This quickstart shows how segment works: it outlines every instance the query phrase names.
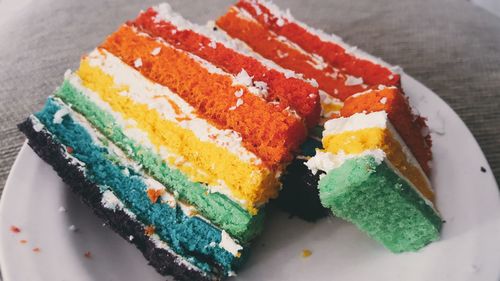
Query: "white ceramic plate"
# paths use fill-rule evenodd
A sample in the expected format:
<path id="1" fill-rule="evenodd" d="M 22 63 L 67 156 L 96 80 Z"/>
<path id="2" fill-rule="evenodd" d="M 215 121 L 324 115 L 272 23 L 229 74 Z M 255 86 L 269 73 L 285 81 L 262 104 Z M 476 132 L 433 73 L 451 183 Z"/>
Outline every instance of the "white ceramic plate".
<path id="1" fill-rule="evenodd" d="M 446 222 L 443 229 L 441 241 L 432 244 L 417 253 L 392 254 L 360 232 L 353 225 L 334 218 L 324 219 L 314 224 L 304 222 L 299 219 L 289 219 L 287 215 L 277 210 L 270 210 L 264 234 L 254 243 L 254 250 L 248 263 L 236 279 L 241 280 L 385 280 L 429 280 L 452 281 L 469 280 L 498 281 L 500 277 L 500 200 L 499 191 L 486 160 L 474 138 L 459 117 L 434 93 L 411 77 L 403 75 L 403 85 L 413 104 L 423 115 L 428 117 L 433 136 L 435 158 L 432 182 L 437 192 L 437 204 Z M 87 207 L 80 203 L 47 164 L 38 158 L 25 143 L 13 167 L 5 188 L 0 208 L 0 262 L 5 281 L 71 280 L 76 281 L 101 280 L 105 281 L 166 280 L 152 269 L 136 248 L 102 225 Z M 306 259 L 300 255 L 304 249 L 312 250 L 312 255 Z M 20 227 L 21 233 L 15 234 L 9 230 L 12 225 Z M 83 257 L 86 251 L 91 251 L 92 258 Z M 79 230 L 75 232 L 68 228 L 74 224 Z M 31 250 L 38 246 L 41 250 L 38 254 Z M 27 240 L 27 244 L 20 244 L 21 239 Z M 62 205 L 67 212 L 58 211 Z"/>

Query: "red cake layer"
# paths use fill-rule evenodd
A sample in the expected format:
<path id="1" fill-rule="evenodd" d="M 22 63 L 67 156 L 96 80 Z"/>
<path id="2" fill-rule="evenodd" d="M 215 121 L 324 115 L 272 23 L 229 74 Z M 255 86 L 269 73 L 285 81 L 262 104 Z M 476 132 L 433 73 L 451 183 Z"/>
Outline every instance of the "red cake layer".
<path id="1" fill-rule="evenodd" d="M 400 76 L 385 67 L 365 59 L 360 58 L 348 53 L 342 46 L 335 42 L 326 40 L 315 34 L 303 24 L 297 22 L 291 21 L 286 17 L 274 14 L 264 3 L 256 0 L 241 0 L 235 5 L 246 11 L 254 17 L 257 21 L 268 29 L 271 30 L 277 34 L 285 37 L 299 46 L 308 52 L 317 54 L 321 56 L 334 67 L 344 70 L 347 74 L 363 78 L 364 82 L 369 85 L 375 85 L 400 86 Z"/>
<path id="2" fill-rule="evenodd" d="M 197 113 L 221 129 L 231 129 L 241 134 L 243 145 L 258 156 L 268 167 L 273 168 L 292 159 L 292 153 L 306 138 L 307 130 L 300 118 L 278 108 L 274 105 L 249 92 L 247 88 L 237 85 L 233 86 L 232 76 L 211 72 L 203 65 L 188 54 L 167 44 L 161 43 L 145 34 L 139 34 L 130 27 L 125 25 L 108 37 L 100 47 L 110 52 L 151 80 L 167 87 L 179 95 L 196 109 Z M 157 48 L 161 48 L 159 53 L 152 52 Z M 141 63 L 137 64 L 139 58 Z"/>
<path id="3" fill-rule="evenodd" d="M 424 171 L 429 175 L 430 171 L 429 163 L 432 159 L 431 145 L 432 145 L 430 135 L 426 134 L 424 137 L 422 133 L 429 132 L 424 118 L 413 113 L 409 104 L 407 97 L 403 95 L 399 89 L 395 87 L 389 87 L 379 90 L 373 90 L 363 94 L 352 96 L 345 100 L 344 106 L 341 110 L 341 116 L 347 117 L 359 112 L 367 112 L 386 111 L 391 122 L 412 152 Z"/>
<path id="4" fill-rule="evenodd" d="M 302 74 L 307 78 L 314 79 L 319 83 L 319 88 L 329 94 L 342 100 L 353 94 L 366 90 L 367 88 L 359 84 L 355 85 L 350 85 L 347 81 L 347 76 L 341 71 L 326 63 L 317 63 L 319 58 L 305 52 L 299 47 L 271 31 L 253 18 L 248 18 L 241 14 L 238 8 L 232 7 L 228 12 L 216 21 L 217 26 L 221 28 L 231 36 L 243 41 L 252 48 L 255 52 L 285 68 Z"/>
<path id="5" fill-rule="evenodd" d="M 284 74 L 273 69 L 268 68 L 255 59 L 237 52 L 232 49 L 227 47 L 220 43 L 216 43 L 206 36 L 189 29 L 181 29 L 174 25 L 173 23 L 156 19 L 157 13 L 153 8 L 149 8 L 148 10 L 140 14 L 135 20 L 127 23 L 136 27 L 141 31 L 146 33 L 154 37 L 159 37 L 176 47 L 192 53 L 206 60 L 227 72 L 236 75 L 244 69 L 255 81 L 261 81 L 266 83 L 268 88 L 268 95 L 265 97 L 267 101 L 279 101 L 279 105 L 282 109 L 289 107 L 297 112 L 298 115 L 304 118 L 309 128 L 316 125 L 319 119 L 320 109 L 318 90 L 305 81 L 295 78 L 286 78 Z"/>

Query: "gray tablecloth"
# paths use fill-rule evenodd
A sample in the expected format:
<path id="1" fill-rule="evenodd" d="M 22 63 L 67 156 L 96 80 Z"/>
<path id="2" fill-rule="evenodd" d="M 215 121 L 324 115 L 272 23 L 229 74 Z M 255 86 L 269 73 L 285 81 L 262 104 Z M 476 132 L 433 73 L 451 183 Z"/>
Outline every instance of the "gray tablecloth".
<path id="1" fill-rule="evenodd" d="M 349 0 L 295 1 L 275 0 L 281 7 L 289 7 L 296 17 L 311 25 L 342 36 L 346 41 L 403 68 L 438 94 L 460 115 L 476 137 L 487 157 L 498 180 L 500 176 L 500 74 L 500 19 L 465 0 L 401 0 L 395 1 Z M 24 138 L 16 129 L 16 124 L 35 110 L 40 109 L 46 97 L 61 83 L 64 71 L 77 66 L 80 56 L 89 51 L 127 19 L 133 18 L 138 11 L 157 1 L 134 1 L 102 0 L 82 1 L 52 0 L 0 0 L 0 188 L 3 188 L 7 175 Z M 193 21 L 203 23 L 224 13 L 232 1 L 216 0 L 199 1 L 170 1 L 174 8 Z"/>

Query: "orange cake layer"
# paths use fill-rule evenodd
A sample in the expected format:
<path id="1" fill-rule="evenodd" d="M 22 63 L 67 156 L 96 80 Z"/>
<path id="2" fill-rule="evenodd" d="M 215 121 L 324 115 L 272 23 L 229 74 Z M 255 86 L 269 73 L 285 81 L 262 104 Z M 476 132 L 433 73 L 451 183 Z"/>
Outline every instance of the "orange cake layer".
<path id="1" fill-rule="evenodd" d="M 345 100 L 344 106 L 341 110 L 341 116 L 348 117 L 357 113 L 365 112 L 370 113 L 370 112 L 385 111 L 388 113 L 388 117 L 404 141 L 410 149 L 426 174 L 430 174 L 430 168 L 429 163 L 432 159 L 431 144 L 431 139 L 429 135 L 421 134 L 429 131 L 423 117 L 413 114 L 407 98 L 395 87 L 388 87 L 378 90 L 374 90 L 361 94 L 352 96 Z"/>
<path id="2" fill-rule="evenodd" d="M 264 1 L 250 0 L 241 0 L 235 5 L 252 15 L 257 21 L 268 29 L 279 35 L 283 36 L 298 45 L 307 52 L 317 54 L 321 56 L 334 67 L 344 70 L 348 74 L 358 77 L 362 77 L 365 83 L 369 85 L 376 85 L 399 86 L 400 82 L 400 76 L 386 67 L 365 59 L 357 57 L 347 52 L 344 47 L 332 40 L 334 38 L 321 38 L 326 36 L 318 36 L 318 31 L 308 28 L 305 24 L 290 20 L 291 17 L 283 16 L 283 12 L 278 10 L 274 7 L 270 8 Z"/>
<path id="3" fill-rule="evenodd" d="M 237 7 L 232 7 L 228 12 L 216 21 L 217 26 L 221 28 L 231 36 L 243 41 L 253 49 L 257 53 L 283 67 L 304 75 L 304 77 L 316 80 L 320 89 L 335 97 L 343 100 L 353 94 L 366 90 L 367 86 L 355 81 L 353 82 L 341 71 L 324 62 L 322 58 L 316 55 L 311 55 L 298 46 L 292 43 L 285 38 L 271 31 L 265 26 L 258 21 L 244 14 Z"/>
<path id="4" fill-rule="evenodd" d="M 227 72 L 237 76 L 243 69 L 252 77 L 254 81 L 261 81 L 267 84 L 268 94 L 264 97 L 268 101 L 279 101 L 279 107 L 282 109 L 289 107 L 294 110 L 305 120 L 309 128 L 316 125 L 319 119 L 320 109 L 318 90 L 307 82 L 297 78 L 292 77 L 288 78 L 282 73 L 276 70 L 268 68 L 254 58 L 244 55 L 220 43 L 213 41 L 208 37 L 190 29 L 181 28 L 168 21 L 157 19 L 158 12 L 152 8 L 142 13 L 133 21 L 128 23 L 134 26 L 153 37 L 159 37 L 176 47 L 192 53 L 208 61 Z"/>
<path id="5" fill-rule="evenodd" d="M 278 109 L 274 105 L 251 93 L 245 87 L 233 84 L 232 76 L 219 73 L 192 56 L 167 44 L 159 42 L 145 34 L 139 34 L 128 26 L 122 26 L 119 30 L 108 37 L 101 47 L 113 54 L 151 80 L 167 87 L 178 94 L 196 109 L 199 114 L 219 128 L 233 130 L 241 134 L 243 145 L 250 151 L 256 154 L 269 167 L 273 169 L 278 167 L 284 161 L 289 161 L 292 157 L 291 152 L 297 149 L 300 143 L 304 142 L 307 132 L 306 127 L 300 119 L 286 111 Z M 153 51 L 159 49 L 159 53 Z"/>

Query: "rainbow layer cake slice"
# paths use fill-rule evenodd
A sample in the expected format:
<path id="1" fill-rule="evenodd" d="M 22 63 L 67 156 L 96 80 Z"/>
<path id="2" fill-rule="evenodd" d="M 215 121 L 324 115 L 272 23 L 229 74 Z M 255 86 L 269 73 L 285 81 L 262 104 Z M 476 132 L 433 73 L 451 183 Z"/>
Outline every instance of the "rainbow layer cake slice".
<path id="1" fill-rule="evenodd" d="M 215 37 L 208 29 L 189 23 L 164 4 L 141 13 L 138 18 L 123 25 L 94 50 L 82 58 L 79 68 L 75 72 L 67 71 L 63 83 L 47 101 L 44 108 L 19 125 L 35 152 L 55 169 L 64 181 L 118 233 L 139 248 L 150 263 L 162 274 L 171 275 L 180 280 L 219 280 L 233 274 L 245 260 L 250 242 L 262 229 L 265 204 L 280 191 L 279 177 L 307 135 L 307 130 L 318 122 L 320 111 L 318 90 L 307 81 L 265 60 L 256 60 L 259 56 L 249 51 L 236 50 L 232 41 Z"/>
<path id="2" fill-rule="evenodd" d="M 332 119 L 326 122 L 322 140 L 324 149 L 318 150 L 316 155 L 308 160 L 306 164 L 313 173 L 322 172 L 318 186 L 322 204 L 332 210 L 333 214 L 352 222 L 371 237 L 378 241 L 393 252 L 415 251 L 438 239 L 442 222 L 434 203 L 434 193 L 428 178 L 410 149 L 391 123 L 386 111 L 376 111 L 370 113 L 358 112 L 351 116 Z"/>

